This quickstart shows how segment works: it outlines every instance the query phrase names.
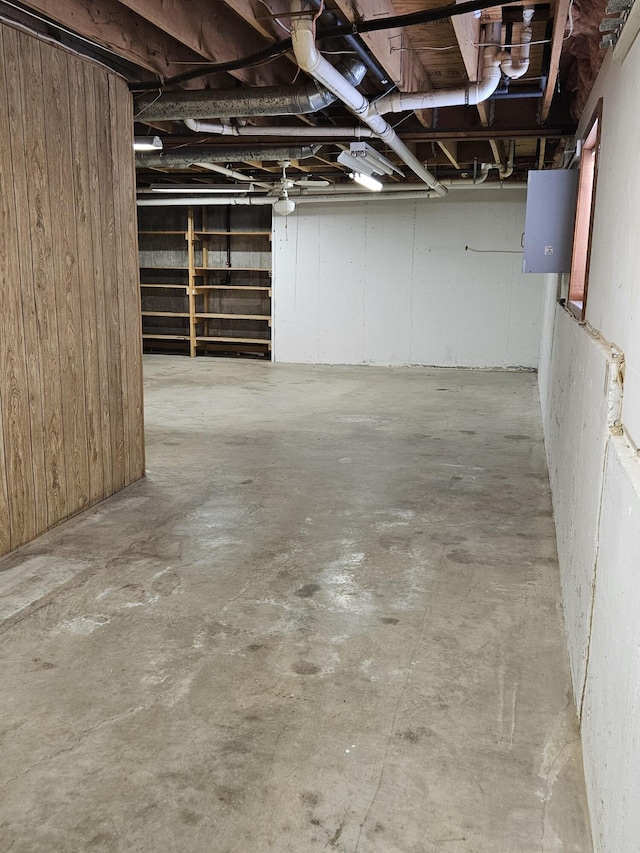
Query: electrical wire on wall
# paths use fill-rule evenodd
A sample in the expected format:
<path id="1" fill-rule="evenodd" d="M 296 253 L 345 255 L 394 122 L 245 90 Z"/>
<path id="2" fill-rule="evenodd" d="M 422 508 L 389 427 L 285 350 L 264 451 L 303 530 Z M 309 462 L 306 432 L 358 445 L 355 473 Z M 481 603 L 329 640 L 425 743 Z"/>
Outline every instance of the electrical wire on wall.
<path id="1" fill-rule="evenodd" d="M 499 253 L 518 254 L 522 254 L 522 249 L 516 250 L 487 249 L 478 249 L 468 246 L 465 246 L 465 251 L 470 251 L 476 253 Z"/>

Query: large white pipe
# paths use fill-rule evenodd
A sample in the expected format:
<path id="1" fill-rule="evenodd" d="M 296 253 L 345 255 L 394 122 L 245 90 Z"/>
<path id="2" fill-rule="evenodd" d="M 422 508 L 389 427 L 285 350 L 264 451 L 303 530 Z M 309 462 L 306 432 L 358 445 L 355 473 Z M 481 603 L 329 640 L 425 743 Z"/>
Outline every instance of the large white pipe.
<path id="1" fill-rule="evenodd" d="M 318 139 L 322 138 L 357 139 L 367 139 L 375 135 L 370 128 L 358 126 L 351 127 L 283 126 L 255 126 L 249 125 L 237 126 L 219 121 L 203 121 L 191 119 L 187 119 L 183 122 L 190 129 L 197 132 L 212 134 L 240 136 L 252 136 L 259 137 L 264 136 L 309 138 Z"/>
<path id="2" fill-rule="evenodd" d="M 237 206 L 241 205 L 250 206 L 259 206 L 272 205 L 278 200 L 276 197 L 256 196 L 203 196 L 199 197 L 187 196 L 175 196 L 168 198 L 138 198 L 136 204 L 140 207 L 150 207 L 157 206 L 161 207 L 182 206 Z"/>
<path id="3" fill-rule="evenodd" d="M 380 192 L 371 192 L 357 188 L 338 187 L 333 195 L 328 188 L 322 191 L 289 195 L 296 205 L 308 203 L 372 202 L 396 200 L 427 200 L 438 195 L 425 184 L 424 189 L 388 188 Z M 162 207 L 179 206 L 213 206 L 236 205 L 265 206 L 274 204 L 279 199 L 274 196 L 203 196 L 197 198 L 187 196 L 183 197 L 174 196 L 166 198 L 137 198 L 137 205 L 141 207 L 154 206 Z M 449 187 L 469 190 L 476 186 L 485 190 L 499 190 L 526 189 L 526 182 L 496 183 L 486 183 L 452 179 Z"/>
<path id="4" fill-rule="evenodd" d="M 522 77 L 529 68 L 530 43 L 532 38 L 531 22 L 535 9 L 528 8 L 523 11 L 523 26 L 521 32 L 518 61 L 514 62 L 510 53 L 500 49 L 501 39 L 501 24 L 497 23 L 492 25 L 487 45 L 484 49 L 482 78 L 477 83 L 458 88 L 420 93 L 410 93 L 396 92 L 382 97 L 372 104 L 372 109 L 380 114 L 463 105 L 476 105 L 488 99 L 495 91 L 500 81 L 502 72 L 512 79 Z"/>
<path id="5" fill-rule="evenodd" d="M 396 92 L 381 98 L 372 104 L 372 109 L 381 114 L 392 112 L 397 112 L 463 105 L 477 105 L 491 96 L 495 91 L 501 78 L 497 47 L 492 45 L 484 48 L 482 79 L 476 83 L 459 88 L 420 93 L 410 93 Z M 497 29 L 499 33 L 499 24 Z"/>
<path id="6" fill-rule="evenodd" d="M 483 102 L 494 93 L 501 79 L 501 71 L 496 59 L 485 67 L 482 80 L 468 86 L 455 89 L 436 91 L 424 93 L 408 93 L 398 92 L 382 97 L 371 106 L 379 113 L 397 112 L 463 105 L 476 105 Z M 489 49 L 485 48 L 486 57 Z"/>
<path id="7" fill-rule="evenodd" d="M 436 179 L 417 159 L 385 120 L 371 109 L 369 101 L 336 70 L 319 52 L 315 42 L 312 13 L 313 9 L 308 0 L 291 0 L 291 35 L 294 53 L 300 68 L 332 92 L 344 103 L 347 108 L 372 129 L 376 136 L 386 143 L 418 177 L 434 190 L 440 196 L 446 195 L 447 191 Z"/>

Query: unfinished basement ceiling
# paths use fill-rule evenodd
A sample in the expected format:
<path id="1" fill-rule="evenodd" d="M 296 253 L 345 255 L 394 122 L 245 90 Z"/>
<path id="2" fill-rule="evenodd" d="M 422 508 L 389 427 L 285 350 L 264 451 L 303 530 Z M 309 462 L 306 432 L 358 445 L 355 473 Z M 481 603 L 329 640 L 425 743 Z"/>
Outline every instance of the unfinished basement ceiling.
<path id="1" fill-rule="evenodd" d="M 470 97 L 463 95 L 457 106 L 401 109 L 383 114 L 403 147 L 439 181 L 523 181 L 529 169 L 553 167 L 575 130 L 575 104 L 583 104 L 604 51 L 599 49 L 598 25 L 605 12 L 605 0 L 589 4 L 563 0 L 534 4 L 522 2 L 486 7 L 479 1 L 474 11 L 448 18 L 441 0 L 331 0 L 298 4 L 285 0 L 99 0 L 33 0 L 26 4 L 0 2 L 1 14 L 100 59 L 126 75 L 134 92 L 135 134 L 161 137 L 163 152 L 138 156 L 138 187 L 142 191 L 157 183 L 243 185 L 239 177 L 274 185 L 281 177 L 280 159 L 290 161 L 287 177 L 325 179 L 333 190 L 351 186 L 348 167 L 338 162 L 339 155 L 361 136 L 401 171 L 381 176 L 385 186 L 424 188 L 424 181 L 374 129 L 373 133 L 338 99 L 302 71 L 289 41 L 292 26 L 312 19 L 318 49 L 371 102 L 398 92 L 436 93 L 470 86 Z M 499 80 L 487 100 L 473 105 L 474 84 L 486 80 L 486 43 L 498 44 L 494 66 L 500 68 Z M 419 24 L 388 18 L 441 10 L 437 20 Z M 295 101 L 300 91 L 312 92 L 311 104 Z M 206 104 L 180 104 L 191 93 Z M 291 186 L 291 194 L 313 192 L 315 188 Z M 263 53 L 264 60 L 245 64 L 242 59 Z M 529 62 L 521 45 L 530 39 Z M 371 21 L 384 28 L 365 32 Z M 342 25 L 343 34 L 325 37 Z M 523 19 L 531 18 L 529 32 Z"/>

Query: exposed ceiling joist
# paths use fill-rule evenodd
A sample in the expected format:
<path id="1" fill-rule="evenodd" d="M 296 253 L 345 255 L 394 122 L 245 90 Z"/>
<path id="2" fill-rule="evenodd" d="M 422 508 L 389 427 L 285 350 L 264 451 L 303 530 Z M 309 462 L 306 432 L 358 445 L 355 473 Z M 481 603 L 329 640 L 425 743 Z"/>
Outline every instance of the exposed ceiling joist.
<path id="1" fill-rule="evenodd" d="M 481 20 L 470 13 L 458 16 L 451 19 L 469 81 L 475 83 L 478 79 L 479 51 L 477 46 L 480 42 Z M 456 0 L 457 4 L 463 0 Z"/>
<path id="2" fill-rule="evenodd" d="M 180 0 L 118 0 L 122 4 L 204 58 L 216 62 L 223 62 L 264 49 L 272 38 L 267 39 L 253 28 L 248 26 L 244 20 L 222 3 L 212 3 L 207 0 L 189 0 L 188 4 Z M 275 85 L 291 82 L 290 64 L 277 61 L 266 65 L 231 72 L 236 78 L 251 85 Z"/>
<path id="3" fill-rule="evenodd" d="M 458 144 L 457 140 L 439 140 L 438 144 L 440 148 L 454 167 L 454 168 L 459 169 L 461 168 L 458 158 L 457 150 L 458 148 Z"/>
<path id="4" fill-rule="evenodd" d="M 500 139 L 489 139 L 489 143 L 494 157 L 494 163 L 502 166 L 506 166 L 507 154 L 504 140 Z"/>
<path id="5" fill-rule="evenodd" d="M 289 0 L 269 0 L 268 5 L 270 11 L 258 0 L 225 0 L 226 5 L 230 7 L 261 35 L 270 41 L 275 41 L 287 37 L 290 4 Z M 283 16 L 281 22 L 277 21 L 279 14 Z"/>
<path id="6" fill-rule="evenodd" d="M 551 48 L 550 64 L 548 77 L 540 108 L 540 122 L 544 123 L 547 119 L 551 108 L 551 104 L 555 90 L 558 76 L 560 59 L 563 44 L 566 25 L 572 0 L 557 0 L 554 15 L 554 21 Z"/>
<path id="7" fill-rule="evenodd" d="M 180 43 L 163 31 L 114 0 L 29 0 L 29 7 L 66 28 L 113 51 L 120 56 L 157 75 L 166 76 L 179 72 L 183 63 L 197 63 L 202 61 L 202 55 Z"/>
<path id="8" fill-rule="evenodd" d="M 470 82 L 476 82 L 479 77 L 479 50 L 477 46 L 480 42 L 481 26 L 481 20 L 470 13 L 453 18 L 452 22 L 468 78 Z M 486 102 L 476 105 L 483 126 L 489 127 L 491 123 L 490 108 Z M 495 162 L 504 165 L 504 150 L 495 139 L 489 139 Z M 456 0 L 457 4 L 463 0 Z"/>

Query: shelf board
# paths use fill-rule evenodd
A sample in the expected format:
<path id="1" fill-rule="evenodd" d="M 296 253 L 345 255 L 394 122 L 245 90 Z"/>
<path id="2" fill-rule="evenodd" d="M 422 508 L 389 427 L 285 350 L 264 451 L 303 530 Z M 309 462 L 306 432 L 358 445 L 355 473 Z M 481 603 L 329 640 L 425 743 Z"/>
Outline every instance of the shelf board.
<path id="1" fill-rule="evenodd" d="M 204 231 L 194 231 L 194 236 L 231 236 L 229 237 L 238 236 L 266 236 L 271 237 L 272 233 L 271 231 L 235 231 L 213 230 L 208 230 Z"/>
<path id="2" fill-rule="evenodd" d="M 219 284 L 217 285 L 195 285 L 192 289 L 196 292 L 215 290 L 224 290 L 247 291 L 267 292 L 270 294 L 272 288 L 268 286 L 246 285 L 237 285 Z"/>
<path id="3" fill-rule="evenodd" d="M 162 266 L 140 266 L 140 270 L 175 270 L 188 272 L 189 268 L 188 266 L 179 266 L 166 265 Z"/>
<path id="4" fill-rule="evenodd" d="M 144 311 L 144 309 L 141 313 L 143 317 L 166 317 L 189 318 L 189 312 L 180 312 L 158 311 Z"/>
<path id="5" fill-rule="evenodd" d="M 219 319 L 242 320 L 254 320 L 271 322 L 271 315 L 224 313 L 201 313 L 197 312 L 195 316 L 197 320 L 204 319 Z"/>
<path id="6" fill-rule="evenodd" d="M 252 272 L 271 272 L 271 268 L 242 267 L 234 266 L 229 267 L 223 266 L 221 267 L 194 267 L 194 271 L 197 273 L 203 273 L 211 271 L 220 271 L 231 272 L 235 271 Z"/>
<path id="7" fill-rule="evenodd" d="M 191 336 L 187 335 L 177 335 L 155 334 L 143 333 L 142 337 L 143 339 L 164 340 L 172 340 L 189 341 Z"/>
<path id="8" fill-rule="evenodd" d="M 186 229 L 182 230 L 160 230 L 156 231 L 144 230 L 139 230 L 138 234 L 142 236 L 159 235 L 180 235 L 186 238 L 188 233 Z"/>
<path id="9" fill-rule="evenodd" d="M 266 345 L 271 346 L 271 339 L 251 338 L 225 337 L 221 336 L 199 336 L 195 339 L 197 343 L 206 342 L 239 343 L 247 344 Z"/>
<path id="10" fill-rule="evenodd" d="M 189 287 L 188 283 L 175 284 L 163 283 L 149 283 L 141 282 L 140 284 L 141 288 L 147 288 L 170 289 L 186 289 Z"/>

